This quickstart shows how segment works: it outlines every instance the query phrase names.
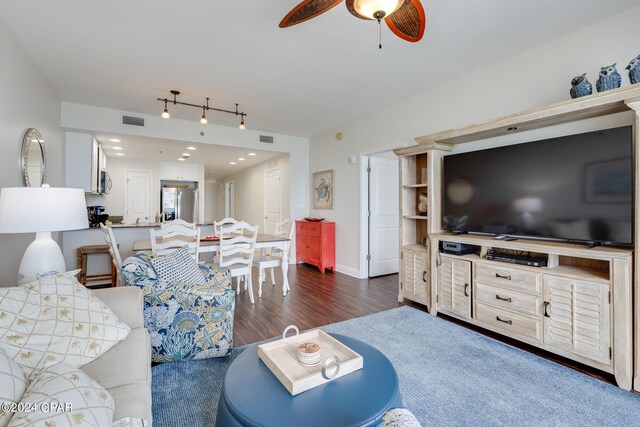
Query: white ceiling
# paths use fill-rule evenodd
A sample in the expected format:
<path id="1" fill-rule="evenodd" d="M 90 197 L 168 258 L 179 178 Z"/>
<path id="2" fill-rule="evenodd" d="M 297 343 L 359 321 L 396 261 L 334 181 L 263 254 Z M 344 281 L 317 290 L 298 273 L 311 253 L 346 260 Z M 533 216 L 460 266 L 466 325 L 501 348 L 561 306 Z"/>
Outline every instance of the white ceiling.
<path id="1" fill-rule="evenodd" d="M 178 162 L 183 153 L 191 154 L 184 162 L 201 164 L 205 164 L 205 179 L 209 180 L 218 178 L 258 164 L 282 154 L 277 152 L 207 144 L 190 143 L 179 141 L 127 135 L 103 134 L 95 134 L 96 139 L 101 143 L 106 155 L 111 158 L 138 159 L 167 162 Z M 120 142 L 112 142 L 108 140 L 120 138 Z M 193 147 L 197 150 L 190 150 L 186 147 Z M 120 146 L 121 150 L 113 149 Z M 256 155 L 248 155 L 252 152 Z M 234 161 L 235 165 L 229 163 Z"/>
<path id="2" fill-rule="evenodd" d="M 162 106 L 157 97 L 169 96 L 169 89 L 181 90 L 181 101 L 201 104 L 208 95 L 216 107 L 232 109 L 237 101 L 247 114 L 247 126 L 253 129 L 300 136 L 312 136 L 327 131 L 335 131 L 353 119 L 550 40 L 638 5 L 638 0 L 453 0 L 422 0 L 427 16 L 427 30 L 422 41 L 412 44 L 395 37 L 387 28 L 383 27 L 383 49 L 378 51 L 378 30 L 376 22 L 356 19 L 341 5 L 314 19 L 287 29 L 277 28 L 281 19 L 299 0 L 116 0 L 102 1 L 70 0 L 5 0 L 0 3 L 0 16 L 62 100 L 141 113 L 160 114 Z M 238 126 L 236 116 L 210 112 L 209 123 Z M 175 107 L 171 116 L 198 120 L 200 112 L 196 109 Z"/>

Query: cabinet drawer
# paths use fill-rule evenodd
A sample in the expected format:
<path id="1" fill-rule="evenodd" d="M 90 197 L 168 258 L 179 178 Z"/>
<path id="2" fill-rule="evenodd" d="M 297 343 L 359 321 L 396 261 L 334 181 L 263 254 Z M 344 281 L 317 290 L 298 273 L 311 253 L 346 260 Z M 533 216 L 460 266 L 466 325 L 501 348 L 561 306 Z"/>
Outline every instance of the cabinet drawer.
<path id="1" fill-rule="evenodd" d="M 535 272 L 509 267 L 504 266 L 497 263 L 481 262 L 477 262 L 474 271 L 475 281 L 499 286 L 526 292 L 539 294 L 541 291 L 541 274 Z"/>
<path id="2" fill-rule="evenodd" d="M 504 308 L 528 315 L 540 316 L 542 300 L 541 296 L 539 296 L 523 293 L 506 288 L 499 287 L 477 282 L 475 285 L 475 296 L 477 301 L 484 303 L 488 305 L 500 308 Z"/>
<path id="3" fill-rule="evenodd" d="M 318 236 L 318 238 L 321 234 L 321 225 L 317 224 L 307 224 L 306 227 L 310 236 Z"/>
<path id="4" fill-rule="evenodd" d="M 475 306 L 475 315 L 477 320 L 480 324 L 498 332 L 504 332 L 510 336 L 518 336 L 541 341 L 542 337 L 542 320 L 496 308 L 477 302 Z"/>

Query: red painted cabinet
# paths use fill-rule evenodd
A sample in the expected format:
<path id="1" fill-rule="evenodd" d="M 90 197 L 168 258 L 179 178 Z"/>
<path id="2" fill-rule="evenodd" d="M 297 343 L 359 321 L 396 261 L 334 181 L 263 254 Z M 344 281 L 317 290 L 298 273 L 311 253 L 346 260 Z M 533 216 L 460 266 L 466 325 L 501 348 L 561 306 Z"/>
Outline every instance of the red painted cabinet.
<path id="1" fill-rule="evenodd" d="M 303 262 L 316 266 L 323 274 L 326 268 L 330 268 L 335 271 L 335 222 L 322 222 L 296 221 L 296 259 L 298 263 Z"/>

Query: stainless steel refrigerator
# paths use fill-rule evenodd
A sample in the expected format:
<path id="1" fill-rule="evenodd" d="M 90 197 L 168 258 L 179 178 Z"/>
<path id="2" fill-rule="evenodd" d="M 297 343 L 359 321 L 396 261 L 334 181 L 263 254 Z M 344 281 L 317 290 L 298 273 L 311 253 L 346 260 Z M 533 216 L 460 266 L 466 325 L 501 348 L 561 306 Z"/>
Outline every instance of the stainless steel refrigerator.
<path id="1" fill-rule="evenodd" d="M 187 222 L 194 223 L 198 223 L 198 190 L 191 188 L 179 188 L 163 187 L 161 194 L 161 208 L 165 215 L 165 221 L 181 219 Z"/>

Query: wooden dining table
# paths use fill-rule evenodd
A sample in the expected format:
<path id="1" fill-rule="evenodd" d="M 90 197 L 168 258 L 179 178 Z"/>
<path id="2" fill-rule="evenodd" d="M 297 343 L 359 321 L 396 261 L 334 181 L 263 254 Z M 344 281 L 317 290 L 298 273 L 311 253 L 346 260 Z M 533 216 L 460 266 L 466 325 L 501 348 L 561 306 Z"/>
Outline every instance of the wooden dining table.
<path id="1" fill-rule="evenodd" d="M 283 276 L 283 295 L 286 295 L 289 288 L 288 280 L 289 254 L 290 239 L 286 237 L 278 236 L 267 234 L 258 234 L 255 245 L 256 249 L 260 249 L 261 255 L 264 256 L 267 248 L 276 248 L 282 250 L 281 265 Z M 201 238 L 200 243 L 200 252 L 216 252 L 220 250 L 220 242 L 219 238 Z M 133 247 L 133 252 L 151 251 L 151 241 L 147 239 L 145 240 L 135 240 Z M 180 241 L 187 245 L 190 239 L 182 238 L 171 238 L 177 242 L 176 247 L 180 246 Z"/>

